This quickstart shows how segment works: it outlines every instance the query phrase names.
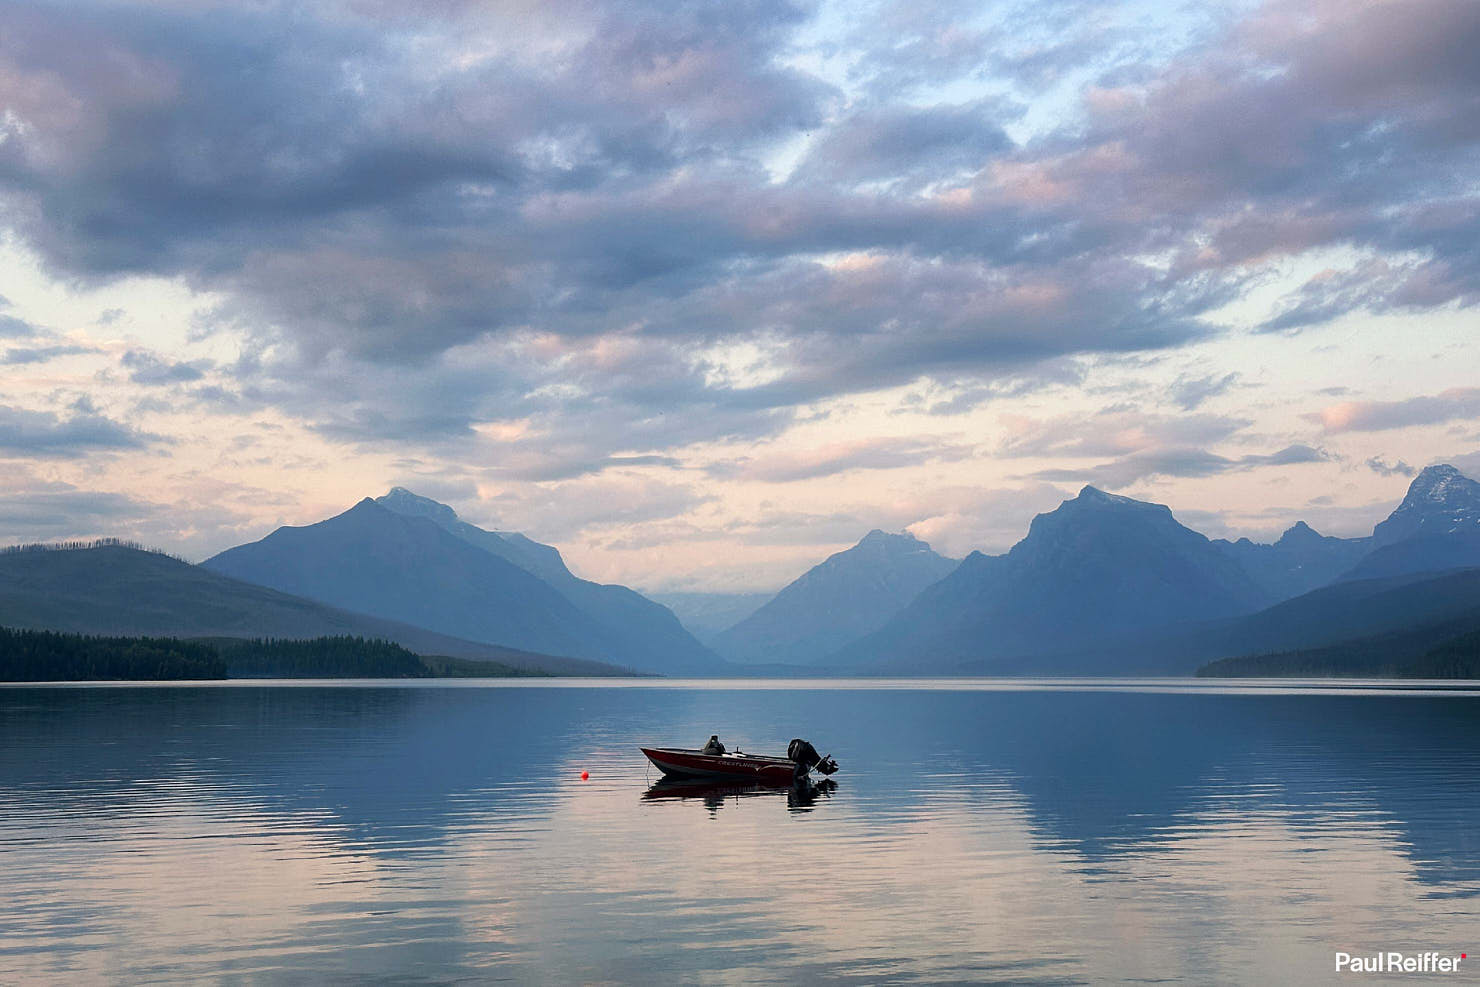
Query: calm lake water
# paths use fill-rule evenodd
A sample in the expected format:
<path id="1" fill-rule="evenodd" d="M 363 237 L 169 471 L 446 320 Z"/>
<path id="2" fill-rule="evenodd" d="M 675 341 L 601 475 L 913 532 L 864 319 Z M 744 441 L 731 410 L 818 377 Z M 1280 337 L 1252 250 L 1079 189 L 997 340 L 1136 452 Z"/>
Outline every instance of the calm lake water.
<path id="1" fill-rule="evenodd" d="M 361 980 L 567 982 L 1069 982 L 1180 978 L 1203 982 L 1333 981 L 1335 951 L 1480 952 L 1480 695 L 1297 690 L 936 683 L 590 684 L 459 683 L 0 688 L 0 981 Z M 663 789 L 635 745 L 697 746 L 716 731 L 733 748 L 778 753 L 796 735 L 842 762 L 835 788 L 809 793 Z M 1444 978 L 1450 982 L 1480 979 L 1480 962 Z"/>

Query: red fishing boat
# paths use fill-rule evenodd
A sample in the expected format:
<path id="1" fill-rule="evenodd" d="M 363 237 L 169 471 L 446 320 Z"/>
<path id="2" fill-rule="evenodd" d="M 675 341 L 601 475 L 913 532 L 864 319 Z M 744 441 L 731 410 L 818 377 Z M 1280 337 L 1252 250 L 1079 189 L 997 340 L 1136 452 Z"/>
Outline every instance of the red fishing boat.
<path id="1" fill-rule="evenodd" d="M 789 785 L 796 779 L 804 777 L 814 768 L 824 774 L 830 774 L 837 770 L 837 764 L 832 758 L 819 756 L 811 745 L 805 741 L 794 740 L 788 749 L 788 758 L 747 754 L 740 752 L 708 753 L 700 749 L 664 748 L 638 748 L 666 776 L 700 778 L 728 778 L 772 785 Z"/>
<path id="2" fill-rule="evenodd" d="M 798 773 L 798 764 L 786 758 L 751 755 L 738 752 L 728 752 L 724 754 L 706 754 L 696 749 L 664 748 L 645 748 L 639 748 L 659 770 L 668 776 L 704 778 L 726 777 L 779 785 L 789 785 Z"/>

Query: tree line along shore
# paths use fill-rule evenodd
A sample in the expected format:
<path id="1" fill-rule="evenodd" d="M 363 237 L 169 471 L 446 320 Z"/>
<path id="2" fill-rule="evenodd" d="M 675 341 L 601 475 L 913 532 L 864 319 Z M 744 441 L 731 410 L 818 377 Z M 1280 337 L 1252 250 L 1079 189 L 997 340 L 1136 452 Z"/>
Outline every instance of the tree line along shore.
<path id="1" fill-rule="evenodd" d="M 101 636 L 0 627 L 0 681 L 19 682 L 66 681 L 146 681 L 215 680 L 234 678 L 392 678 L 507 677 L 545 674 L 489 661 L 418 655 L 393 642 L 353 636 L 330 636 L 304 640 Z"/>

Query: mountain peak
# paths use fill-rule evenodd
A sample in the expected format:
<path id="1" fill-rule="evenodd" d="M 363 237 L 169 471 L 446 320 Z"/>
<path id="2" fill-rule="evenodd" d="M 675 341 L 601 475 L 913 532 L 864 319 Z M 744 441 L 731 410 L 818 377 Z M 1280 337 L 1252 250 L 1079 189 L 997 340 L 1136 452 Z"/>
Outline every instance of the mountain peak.
<path id="1" fill-rule="evenodd" d="M 889 533 L 877 528 L 870 531 L 859 541 L 855 547 L 869 547 L 885 549 L 892 548 L 907 548 L 911 550 L 917 550 L 922 547 L 929 548 L 926 544 L 907 531 L 896 533 Z"/>
<path id="2" fill-rule="evenodd" d="M 1129 509 L 1170 515 L 1170 508 L 1164 505 L 1143 501 L 1130 497 L 1108 493 L 1090 485 L 1085 485 L 1076 497 L 1061 504 L 1059 510 L 1085 508 L 1101 509 L 1108 508 Z"/>
<path id="3" fill-rule="evenodd" d="M 1320 541 L 1325 538 L 1308 525 L 1304 520 L 1297 522 L 1284 532 L 1274 544 L 1288 547 L 1294 545 Z"/>
<path id="4" fill-rule="evenodd" d="M 1049 544 L 1060 546 L 1061 550 L 1072 551 L 1068 546 L 1100 540 L 1118 541 L 1124 539 L 1140 540 L 1168 538 L 1178 541 L 1208 542 L 1205 537 L 1186 528 L 1177 521 L 1168 506 L 1106 493 L 1088 485 L 1077 497 L 1064 501 L 1054 510 L 1036 515 L 1030 523 L 1028 535 L 1011 548 L 1008 555 L 1033 554 Z"/>
<path id="5" fill-rule="evenodd" d="M 815 663 L 844 644 L 874 630 L 909 603 L 923 589 L 947 575 L 958 563 L 931 550 L 929 545 L 907 532 L 891 533 L 875 528 L 849 549 L 835 553 L 805 572 L 753 613 L 718 636 L 716 644 L 723 655 L 742 661 Z"/>
<path id="6" fill-rule="evenodd" d="M 1467 504 L 1480 500 L 1480 484 L 1466 476 L 1450 464 L 1439 464 L 1424 468 L 1410 485 L 1404 501 L 1404 507 L 1411 501 L 1420 499 L 1432 502 L 1459 502 Z"/>
<path id="7" fill-rule="evenodd" d="M 1449 464 L 1438 464 L 1424 469 L 1412 482 L 1402 502 L 1392 514 L 1374 528 L 1373 537 L 1382 546 L 1420 534 L 1437 535 L 1480 529 L 1480 484 Z"/>
<path id="8" fill-rule="evenodd" d="M 839 566 L 889 566 L 919 555 L 935 556 L 930 546 L 907 531 L 896 533 L 886 532 L 880 529 L 873 529 L 852 547 L 829 557 L 822 565 L 830 567 Z"/>
<path id="9" fill-rule="evenodd" d="M 1091 485 L 1085 485 L 1074 500 L 1094 504 L 1129 504 L 1155 506 L 1132 498 L 1108 493 Z"/>
<path id="10" fill-rule="evenodd" d="M 449 506 L 428 498 L 418 495 L 403 487 L 395 486 L 386 495 L 375 499 L 376 503 L 398 514 L 417 517 L 424 517 L 447 523 L 458 521 L 458 517 L 455 511 Z"/>
<path id="11" fill-rule="evenodd" d="M 1454 481 L 1471 482 L 1455 467 L 1448 464 L 1437 464 L 1423 469 L 1410 485 L 1408 496 L 1421 495 L 1431 499 L 1442 497 Z"/>

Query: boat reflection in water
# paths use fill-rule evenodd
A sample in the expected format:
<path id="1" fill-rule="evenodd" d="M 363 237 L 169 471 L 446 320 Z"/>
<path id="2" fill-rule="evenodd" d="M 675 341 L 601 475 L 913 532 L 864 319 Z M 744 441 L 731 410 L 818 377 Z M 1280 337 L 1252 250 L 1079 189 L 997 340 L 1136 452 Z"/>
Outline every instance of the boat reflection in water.
<path id="1" fill-rule="evenodd" d="M 676 800 L 701 802 L 713 814 L 729 801 L 755 797 L 785 797 L 789 811 L 802 812 L 811 811 L 819 798 L 828 798 L 837 787 L 837 782 L 831 779 L 813 781 L 809 778 L 803 778 L 789 785 L 772 785 L 724 779 L 666 778 L 657 782 L 642 795 L 642 801 Z"/>

